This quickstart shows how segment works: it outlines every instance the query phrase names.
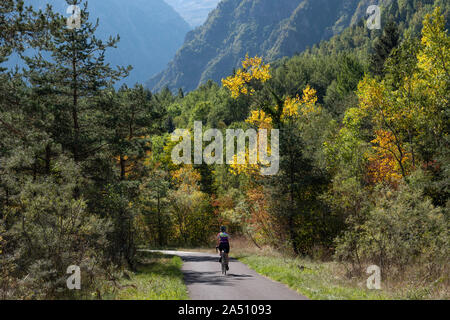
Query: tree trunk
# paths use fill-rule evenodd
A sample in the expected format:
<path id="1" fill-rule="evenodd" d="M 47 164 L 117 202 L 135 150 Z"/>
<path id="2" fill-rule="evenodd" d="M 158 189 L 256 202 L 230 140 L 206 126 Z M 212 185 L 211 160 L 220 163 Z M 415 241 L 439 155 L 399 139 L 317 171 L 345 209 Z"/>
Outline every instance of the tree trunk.
<path id="1" fill-rule="evenodd" d="M 121 181 L 125 180 L 126 174 L 126 160 L 124 160 L 122 156 L 119 156 L 120 166 L 120 179 Z"/>
<path id="2" fill-rule="evenodd" d="M 77 106 L 78 108 L 78 92 L 77 65 L 76 52 L 74 48 L 72 59 L 72 81 L 73 89 L 72 96 L 73 100 L 72 109 L 72 116 L 74 132 L 74 137 L 72 149 L 73 154 L 75 163 L 79 161 L 79 145 L 78 147 L 79 139 L 79 129 L 80 131 Z"/>
<path id="3" fill-rule="evenodd" d="M 51 156 L 51 149 L 50 145 L 48 145 L 46 146 L 45 155 L 45 168 L 46 174 L 50 174 Z"/>

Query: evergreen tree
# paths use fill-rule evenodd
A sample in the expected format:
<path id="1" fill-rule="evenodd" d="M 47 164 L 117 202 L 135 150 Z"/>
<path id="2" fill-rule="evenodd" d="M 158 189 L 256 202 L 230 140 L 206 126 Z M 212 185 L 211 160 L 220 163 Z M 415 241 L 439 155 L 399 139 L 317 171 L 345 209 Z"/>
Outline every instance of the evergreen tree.
<path id="1" fill-rule="evenodd" d="M 184 93 L 182 88 L 179 88 L 178 93 L 178 98 L 180 98 L 180 99 L 184 98 Z"/>
<path id="2" fill-rule="evenodd" d="M 155 239 L 155 242 L 161 247 L 167 244 L 168 234 L 168 228 L 170 224 L 168 213 L 168 208 L 169 204 L 168 195 L 170 184 L 168 177 L 167 172 L 156 168 L 149 176 L 148 178 L 144 180 L 140 188 L 140 200 L 141 212 L 145 218 L 145 223 L 150 226 L 151 232 L 148 236 L 151 239 Z"/>
<path id="3" fill-rule="evenodd" d="M 374 47 L 374 51 L 370 58 L 370 70 L 373 75 L 378 76 L 383 76 L 385 72 L 384 71 L 384 65 L 386 60 L 389 56 L 392 50 L 398 46 L 399 40 L 399 32 L 397 24 L 391 20 L 385 26 L 382 34 L 380 38 L 375 42 Z"/>
<path id="4" fill-rule="evenodd" d="M 101 89 L 127 75 L 131 67 L 126 68 L 120 67 L 116 70 L 112 69 L 105 61 L 105 51 L 116 46 L 119 37 L 114 38 L 110 37 L 108 41 L 104 42 L 96 37 L 95 33 L 99 24 L 98 20 L 94 23 L 90 22 L 88 10 L 86 2 L 81 13 L 81 29 L 69 29 L 66 24 L 66 19 L 60 15 L 49 12 L 51 22 L 47 35 L 40 44 L 40 48 L 50 53 L 52 59 L 44 59 L 40 53 L 34 57 L 25 59 L 29 69 L 26 75 L 32 86 L 36 96 L 52 99 L 57 121 L 54 134 L 55 140 L 59 142 L 65 150 L 70 150 L 75 161 L 79 162 L 84 160 L 89 156 L 94 144 L 99 142 L 99 138 L 93 130 L 91 115 L 95 113 L 92 101 L 99 94 Z M 80 3 L 67 0 L 68 4 L 78 4 Z"/>
<path id="5" fill-rule="evenodd" d="M 345 97 L 346 95 L 355 91 L 359 82 L 362 78 L 364 74 L 364 68 L 358 60 L 357 58 L 349 54 L 345 54 L 340 60 L 339 70 L 337 76 L 337 90 L 341 97 Z"/>

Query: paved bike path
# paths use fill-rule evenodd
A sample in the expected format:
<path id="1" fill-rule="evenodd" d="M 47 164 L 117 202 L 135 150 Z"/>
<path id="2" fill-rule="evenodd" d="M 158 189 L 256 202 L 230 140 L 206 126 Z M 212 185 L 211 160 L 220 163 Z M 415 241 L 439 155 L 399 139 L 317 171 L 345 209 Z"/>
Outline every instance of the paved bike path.
<path id="1" fill-rule="evenodd" d="M 230 259 L 229 266 L 230 270 L 226 276 L 222 276 L 220 265 L 218 262 L 218 255 L 195 252 L 169 251 L 157 251 L 164 254 L 181 256 L 183 262 L 182 271 L 184 275 L 184 279 L 188 289 L 189 295 L 192 300 L 307 300 L 307 298 L 290 289 L 283 284 L 274 281 L 262 276 L 242 263 L 234 259 Z"/>

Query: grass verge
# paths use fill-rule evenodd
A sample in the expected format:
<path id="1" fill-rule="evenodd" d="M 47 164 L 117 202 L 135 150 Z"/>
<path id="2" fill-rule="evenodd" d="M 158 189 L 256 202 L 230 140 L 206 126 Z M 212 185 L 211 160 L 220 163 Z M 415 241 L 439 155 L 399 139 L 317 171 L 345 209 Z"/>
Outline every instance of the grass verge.
<path id="1" fill-rule="evenodd" d="M 382 291 L 376 291 L 365 289 L 360 285 L 353 283 L 347 283 L 334 276 L 333 267 L 328 263 L 320 263 L 307 261 L 299 259 L 253 255 L 246 256 L 236 256 L 240 261 L 246 264 L 257 272 L 272 279 L 285 284 L 310 299 L 319 300 L 349 300 L 372 299 L 393 299 L 390 295 Z"/>
<path id="2" fill-rule="evenodd" d="M 366 284 L 368 275 L 350 278 L 347 275 L 347 270 L 344 265 L 333 261 L 326 262 L 297 257 L 286 257 L 269 248 L 257 249 L 249 245 L 248 242 L 242 243 L 235 241 L 231 251 L 233 257 L 246 264 L 258 273 L 274 280 L 285 284 L 310 299 L 317 300 L 390 300 L 446 299 L 450 299 L 448 288 L 439 284 L 421 284 L 417 281 L 396 281 L 382 278 L 381 290 L 368 290 Z"/>
<path id="3" fill-rule="evenodd" d="M 129 279 L 122 279 L 120 282 L 120 288 L 113 294 L 112 299 L 125 300 L 185 300 L 189 299 L 186 287 L 183 280 L 183 276 L 181 271 L 182 261 L 180 257 L 174 256 L 170 256 L 159 253 L 149 252 L 141 252 L 140 261 L 136 272 L 132 273 Z"/>

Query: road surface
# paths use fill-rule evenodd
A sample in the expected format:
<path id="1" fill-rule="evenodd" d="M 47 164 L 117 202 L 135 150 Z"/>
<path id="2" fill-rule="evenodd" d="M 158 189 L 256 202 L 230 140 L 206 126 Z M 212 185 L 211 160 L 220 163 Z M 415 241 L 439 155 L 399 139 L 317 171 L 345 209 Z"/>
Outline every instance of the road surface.
<path id="1" fill-rule="evenodd" d="M 230 269 L 226 276 L 222 276 L 220 265 L 218 262 L 218 255 L 205 253 L 193 252 L 171 251 L 157 251 L 164 254 L 181 256 L 183 262 L 182 271 L 184 275 L 184 279 L 188 289 L 189 295 L 192 300 L 307 300 L 307 298 L 290 289 L 286 286 L 262 276 L 249 268 L 244 264 L 234 259 L 230 259 L 229 266 Z"/>

